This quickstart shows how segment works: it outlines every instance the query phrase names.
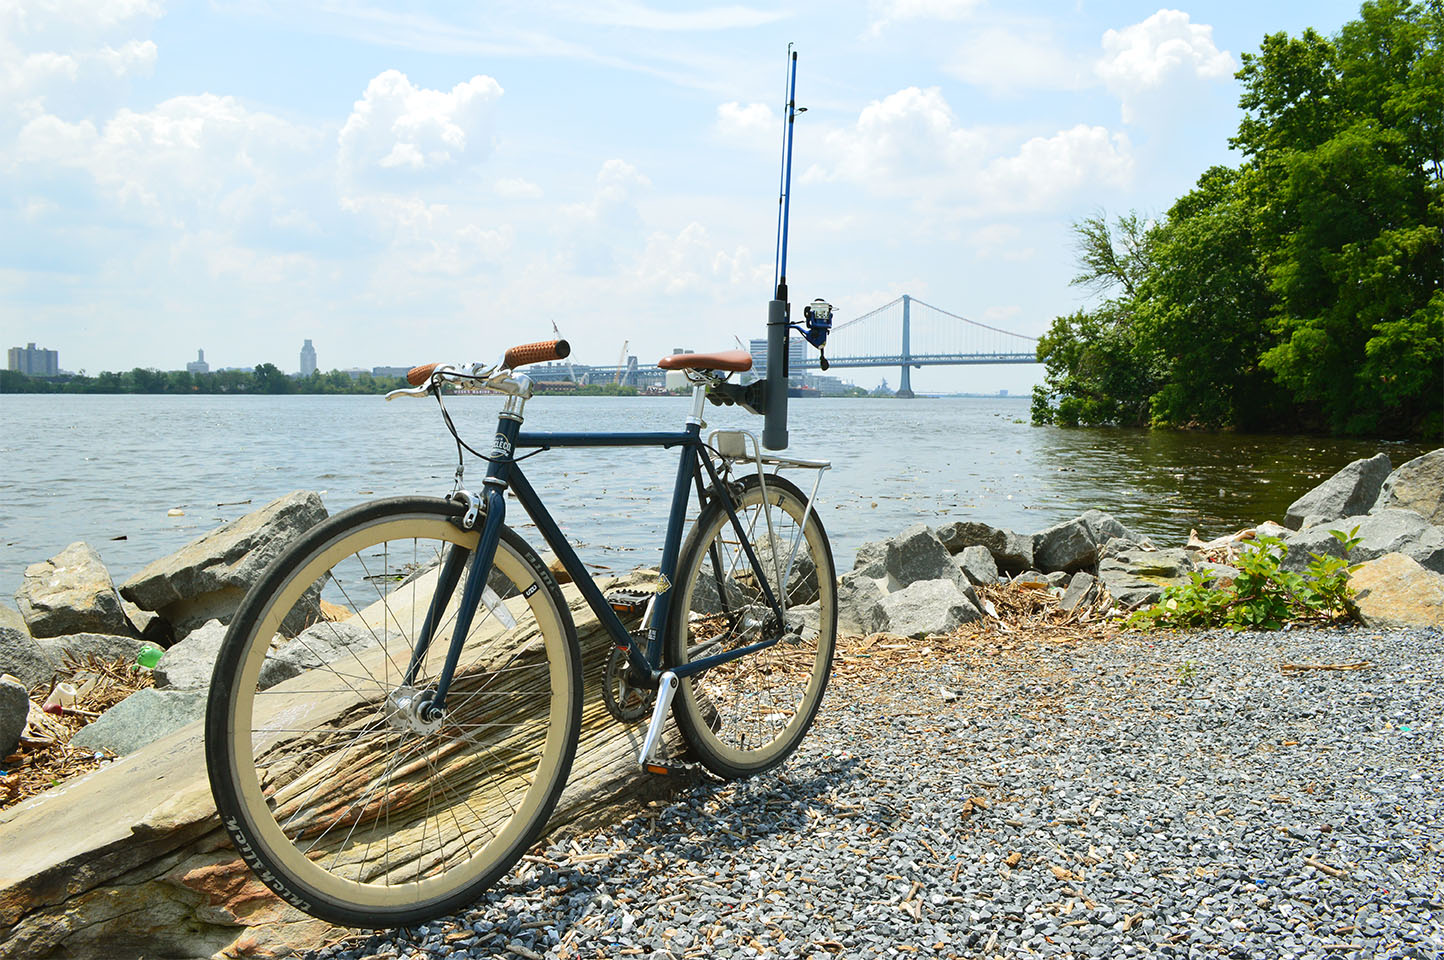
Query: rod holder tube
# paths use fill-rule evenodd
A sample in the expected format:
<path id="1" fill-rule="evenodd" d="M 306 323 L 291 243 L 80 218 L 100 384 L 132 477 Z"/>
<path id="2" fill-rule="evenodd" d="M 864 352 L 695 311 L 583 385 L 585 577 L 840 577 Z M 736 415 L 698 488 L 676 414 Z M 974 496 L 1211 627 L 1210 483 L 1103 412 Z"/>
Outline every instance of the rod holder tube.
<path id="1" fill-rule="evenodd" d="M 762 438 L 763 446 L 771 450 L 781 450 L 788 446 L 787 418 L 788 414 L 788 360 L 789 330 L 787 320 L 787 305 L 782 299 L 769 300 L 768 313 L 768 342 L 764 426 Z"/>

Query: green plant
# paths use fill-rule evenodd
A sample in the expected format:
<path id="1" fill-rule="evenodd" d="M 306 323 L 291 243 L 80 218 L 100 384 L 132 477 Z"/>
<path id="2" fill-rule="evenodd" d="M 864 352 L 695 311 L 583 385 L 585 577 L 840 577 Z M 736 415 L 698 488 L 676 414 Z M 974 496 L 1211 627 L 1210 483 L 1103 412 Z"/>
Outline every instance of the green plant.
<path id="1" fill-rule="evenodd" d="M 1180 683 L 1186 685 L 1191 685 L 1199 674 L 1199 669 L 1197 663 L 1192 660 L 1185 660 L 1176 665 L 1175 670 L 1175 674 Z"/>
<path id="2" fill-rule="evenodd" d="M 1282 570 L 1281 562 L 1288 548 L 1278 537 L 1260 537 L 1237 558 L 1239 575 L 1230 583 L 1214 587 L 1210 577 L 1200 572 L 1191 573 L 1189 583 L 1168 587 L 1157 605 L 1131 614 L 1124 625 L 1137 629 L 1175 629 L 1223 626 L 1237 630 L 1248 629 L 1275 630 L 1292 620 L 1331 620 L 1352 617 L 1349 573 L 1358 566 L 1349 564 L 1347 558 L 1359 541 L 1356 527 L 1349 532 L 1329 531 L 1339 542 L 1344 557 L 1311 554 L 1311 562 L 1303 573 Z"/>

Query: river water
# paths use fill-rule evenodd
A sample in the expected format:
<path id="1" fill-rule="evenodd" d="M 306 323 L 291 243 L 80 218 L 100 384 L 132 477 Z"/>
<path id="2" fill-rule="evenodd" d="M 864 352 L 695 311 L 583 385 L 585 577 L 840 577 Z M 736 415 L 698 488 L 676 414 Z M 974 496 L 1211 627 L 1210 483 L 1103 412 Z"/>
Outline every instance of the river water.
<path id="1" fill-rule="evenodd" d="M 347 396 L 231 397 L 4 395 L 0 405 L 0 597 L 14 594 L 26 567 L 81 539 L 97 548 L 117 582 L 218 525 L 296 489 L 319 490 L 332 513 L 376 496 L 406 493 L 445 494 L 450 488 L 456 452 L 432 402 Z M 792 401 L 790 453 L 834 461 L 819 491 L 819 508 L 841 570 L 849 567 L 856 547 L 921 520 L 935 525 L 965 517 L 1030 533 L 1096 506 L 1162 543 L 1182 543 L 1191 528 L 1208 538 L 1266 519 L 1279 519 L 1289 502 L 1352 459 L 1385 451 L 1396 465 L 1429 449 L 1426 445 L 1325 438 L 1032 427 L 1026 398 L 981 399 L 812 399 Z M 624 569 L 658 560 L 676 454 L 651 449 L 552 450 L 526 462 L 525 471 L 584 559 L 600 569 Z M 539 397 L 527 409 L 528 430 L 679 430 L 689 409 L 687 399 Z M 458 397 L 448 402 L 455 421 L 474 446 L 489 441 L 500 401 L 493 397 Z M 708 426 L 761 430 L 761 420 L 731 408 L 709 408 Z M 540 551 L 544 546 L 519 509 L 508 515 Z M 469 485 L 478 490 L 484 463 L 468 466 Z"/>

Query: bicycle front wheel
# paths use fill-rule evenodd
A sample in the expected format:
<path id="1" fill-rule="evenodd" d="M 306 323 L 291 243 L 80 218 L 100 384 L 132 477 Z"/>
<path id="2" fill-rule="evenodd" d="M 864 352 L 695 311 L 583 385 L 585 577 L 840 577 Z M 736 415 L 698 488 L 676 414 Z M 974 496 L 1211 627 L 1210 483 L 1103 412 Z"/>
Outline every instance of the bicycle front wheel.
<path id="1" fill-rule="evenodd" d="M 538 837 L 563 788 L 574 756 L 581 709 L 581 676 L 576 631 L 556 583 L 537 556 L 513 531 L 504 528 L 483 600 L 474 617 L 439 722 L 416 708 L 432 691 L 447 653 L 469 565 L 439 615 L 439 626 L 408 684 L 406 677 L 439 581 L 478 543 L 478 532 L 459 529 L 460 506 L 431 498 L 396 498 L 347 510 L 312 529 L 282 554 L 245 597 L 228 631 L 216 664 L 206 715 L 206 751 L 212 790 L 223 822 L 244 859 L 266 884 L 297 908 L 334 923 L 362 927 L 408 926 L 463 908 L 510 868 Z"/>
<path id="2" fill-rule="evenodd" d="M 772 590 L 785 609 L 782 639 L 773 645 L 682 680 L 673 707 L 681 730 L 703 764 L 717 775 L 735 779 L 759 773 L 783 761 L 798 745 L 813 721 L 827 685 L 835 646 L 837 611 L 835 572 L 829 542 L 815 511 L 806 513 L 806 498 L 796 486 L 781 477 L 767 477 L 764 486 L 754 474 L 736 486 L 737 516 Z M 669 663 L 677 667 L 758 642 L 780 631 L 765 600 L 760 581 L 725 508 L 715 498 L 700 514 L 681 552 L 668 636 Z"/>

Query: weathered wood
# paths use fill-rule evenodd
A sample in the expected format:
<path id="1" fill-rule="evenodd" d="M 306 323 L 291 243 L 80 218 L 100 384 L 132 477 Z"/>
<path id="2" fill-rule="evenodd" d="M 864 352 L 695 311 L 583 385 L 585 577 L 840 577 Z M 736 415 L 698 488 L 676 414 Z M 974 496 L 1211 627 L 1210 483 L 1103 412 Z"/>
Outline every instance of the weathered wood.
<path id="1" fill-rule="evenodd" d="M 321 944 L 341 931 L 282 904 L 240 863 L 219 824 L 206 777 L 201 726 L 197 723 L 89 775 L 66 784 L 0 814 L 0 958 L 106 960 L 128 957 L 270 957 Z M 563 588 L 580 634 L 585 677 L 582 731 L 571 777 L 547 831 L 550 837 L 587 829 L 625 814 L 636 798 L 666 795 L 678 784 L 639 773 L 635 761 L 646 724 L 621 725 L 607 712 L 601 698 L 601 678 L 610 643 L 573 586 Z M 684 746 L 670 722 L 665 746 L 676 755 Z"/>

